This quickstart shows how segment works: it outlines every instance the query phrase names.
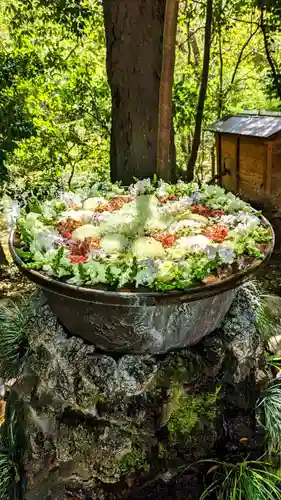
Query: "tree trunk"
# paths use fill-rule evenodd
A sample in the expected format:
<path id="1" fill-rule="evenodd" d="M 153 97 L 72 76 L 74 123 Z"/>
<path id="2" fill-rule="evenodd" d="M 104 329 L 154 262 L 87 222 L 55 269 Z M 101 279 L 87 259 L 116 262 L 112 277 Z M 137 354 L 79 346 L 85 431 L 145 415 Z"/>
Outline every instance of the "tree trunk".
<path id="1" fill-rule="evenodd" d="M 196 162 L 201 139 L 201 131 L 205 100 L 207 91 L 209 68 L 210 57 L 211 39 L 212 28 L 213 6 L 213 0 L 207 0 L 207 8 L 206 17 L 205 32 L 204 53 L 202 74 L 201 79 L 201 83 L 198 102 L 194 134 L 193 141 L 190 158 L 187 167 L 187 175 L 186 177 L 188 182 L 192 182 L 194 175 L 194 170 Z"/>
<path id="2" fill-rule="evenodd" d="M 270 67 L 272 76 L 272 80 L 274 85 L 274 90 L 276 95 L 278 99 L 281 99 L 281 89 L 280 78 L 278 74 L 278 70 L 275 62 L 272 56 L 271 51 L 271 38 L 270 33 L 266 24 L 265 19 L 266 6 L 264 0 L 260 4 L 261 12 L 260 21 L 260 25 L 263 35 L 265 51 L 268 63 Z"/>
<path id="3" fill-rule="evenodd" d="M 0 241 L 0 266 L 2 265 L 6 265 L 8 264 L 4 251 L 3 247 Z"/>
<path id="4" fill-rule="evenodd" d="M 195 33 L 191 33 L 190 36 L 190 45 L 192 49 L 194 59 L 194 63 L 195 67 L 194 67 L 196 74 L 200 74 L 200 69 L 199 71 L 200 65 L 200 52 Z"/>
<path id="5" fill-rule="evenodd" d="M 179 0 L 166 0 L 166 5 L 164 26 L 163 41 L 162 67 L 159 96 L 159 109 L 158 132 L 157 155 L 157 173 L 159 177 L 167 181 L 172 181 L 172 168 L 170 168 L 170 163 L 172 159 L 170 148 L 172 137 L 172 96 L 173 80 L 175 61 L 175 49 L 176 41 L 177 21 L 179 4 Z"/>
<path id="6" fill-rule="evenodd" d="M 121 180 L 126 185 L 131 183 L 134 178 L 152 177 L 156 170 L 159 105 L 160 78 L 162 66 L 162 48 L 166 0 L 103 0 L 104 16 L 107 47 L 107 69 L 112 98 L 111 161 L 111 181 Z M 175 161 L 173 154 L 174 148 L 172 137 L 170 151 L 171 157 L 170 168 Z"/>

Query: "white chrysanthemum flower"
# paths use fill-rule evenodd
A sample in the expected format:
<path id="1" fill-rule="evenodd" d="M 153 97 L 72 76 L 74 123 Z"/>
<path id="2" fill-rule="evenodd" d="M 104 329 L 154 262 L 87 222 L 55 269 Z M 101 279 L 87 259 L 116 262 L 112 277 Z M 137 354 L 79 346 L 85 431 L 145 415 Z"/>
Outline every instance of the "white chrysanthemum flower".
<path id="1" fill-rule="evenodd" d="M 128 243 L 128 241 L 126 237 L 120 234 L 110 234 L 101 238 L 100 243 L 101 248 L 107 255 L 114 254 L 124 251 Z"/>
<path id="2" fill-rule="evenodd" d="M 177 221 L 179 222 L 174 222 L 169 228 L 169 232 L 173 234 L 175 234 L 181 230 L 181 229 L 186 228 L 198 229 L 201 227 L 201 223 L 197 221 L 184 219 L 185 220 Z"/>
<path id="3" fill-rule="evenodd" d="M 145 224 L 145 229 L 152 232 L 164 232 L 167 228 L 167 222 L 164 221 L 157 217 L 156 218 L 147 220 Z"/>
<path id="4" fill-rule="evenodd" d="M 132 248 L 132 252 L 138 259 L 155 258 L 163 258 L 165 255 L 165 251 L 161 243 L 151 237 L 138 237 L 133 243 Z"/>
<path id="5" fill-rule="evenodd" d="M 184 249 L 188 251 L 204 250 L 208 245 L 212 245 L 212 243 L 210 239 L 205 236 L 201 235 L 194 235 L 196 236 L 186 237 L 182 237 L 177 240 L 177 244 L 176 247 L 180 249 Z"/>
<path id="6" fill-rule="evenodd" d="M 233 226 L 237 223 L 237 216 L 235 215 L 229 214 L 231 215 L 223 215 L 220 220 L 222 224 L 226 225 Z"/>
<path id="7" fill-rule="evenodd" d="M 99 197 L 93 197 L 86 199 L 83 204 L 83 208 L 86 210 L 88 210 L 95 211 L 101 204 L 106 203 L 106 202 L 105 198 Z"/>
<path id="8" fill-rule="evenodd" d="M 193 205 L 194 201 L 193 197 L 185 196 L 179 198 L 179 202 L 184 204 L 185 206 L 188 205 Z"/>
<path id="9" fill-rule="evenodd" d="M 33 254 L 34 253 L 38 251 L 41 253 L 47 252 L 49 250 L 54 248 L 56 242 L 57 243 L 58 243 L 62 241 L 62 239 L 57 231 L 53 230 L 54 231 L 43 230 L 42 231 L 38 231 L 34 236 L 34 238 L 31 243 L 30 246 L 30 250 Z"/>
<path id="10" fill-rule="evenodd" d="M 183 198 L 180 199 L 182 200 L 174 201 L 170 201 L 165 204 L 162 208 L 163 212 L 168 213 L 172 215 L 175 215 L 180 214 L 190 209 L 190 202 Z"/>
<path id="11" fill-rule="evenodd" d="M 152 186 L 150 178 L 148 178 L 139 181 L 129 187 L 129 191 L 133 196 L 137 196 L 142 194 L 149 193 L 152 191 Z"/>
<path id="12" fill-rule="evenodd" d="M 231 264 L 234 262 L 236 254 L 233 248 L 225 246 L 219 246 L 218 249 L 218 253 L 221 260 L 224 264 Z"/>
<path id="13" fill-rule="evenodd" d="M 254 215 L 247 213 L 239 212 L 237 219 L 238 224 L 237 225 L 233 230 L 234 233 L 239 234 L 241 235 L 249 232 L 256 228 L 260 225 L 260 220 Z"/>
<path id="14" fill-rule="evenodd" d="M 93 212 L 88 210 L 68 210 L 61 213 L 61 218 L 60 216 L 59 220 L 68 219 L 68 218 L 78 222 L 82 222 L 86 223 L 90 222 L 93 218 Z"/>
<path id="15" fill-rule="evenodd" d="M 84 240 L 87 238 L 99 239 L 101 232 L 100 227 L 90 224 L 86 224 L 80 227 L 79 227 L 73 231 L 72 235 L 72 239 L 77 240 Z"/>
<path id="16" fill-rule="evenodd" d="M 59 198 L 61 202 L 65 202 L 66 206 L 69 207 L 74 206 L 72 205 L 81 206 L 82 204 L 82 200 L 80 196 L 79 195 L 72 192 L 61 192 Z"/>
<path id="17" fill-rule="evenodd" d="M 247 226 L 249 230 L 250 230 L 254 229 L 260 225 L 260 221 L 258 217 L 252 214 L 243 212 L 239 212 L 237 218 L 238 221 L 243 224 Z"/>
<path id="18" fill-rule="evenodd" d="M 169 257 L 175 261 L 178 261 L 182 259 L 186 256 L 186 249 L 182 248 L 172 247 L 173 248 L 168 248 L 166 251 L 168 257 Z"/>
<path id="19" fill-rule="evenodd" d="M 213 244 L 209 244 L 211 245 L 207 245 L 204 249 L 204 251 L 208 258 L 209 259 L 211 260 L 216 258 L 217 254 L 217 245 Z"/>
<path id="20" fill-rule="evenodd" d="M 116 233 L 117 231 L 123 234 L 130 234 L 133 232 L 138 220 L 136 209 L 136 207 L 131 204 L 125 204 L 119 211 L 112 213 L 108 213 L 104 215 L 103 220 L 100 226 L 102 234 Z"/>
<path id="21" fill-rule="evenodd" d="M 162 197 L 162 196 L 166 196 L 169 192 L 169 189 L 170 185 L 164 181 L 162 180 L 160 180 L 158 188 L 156 190 L 156 195 Z"/>

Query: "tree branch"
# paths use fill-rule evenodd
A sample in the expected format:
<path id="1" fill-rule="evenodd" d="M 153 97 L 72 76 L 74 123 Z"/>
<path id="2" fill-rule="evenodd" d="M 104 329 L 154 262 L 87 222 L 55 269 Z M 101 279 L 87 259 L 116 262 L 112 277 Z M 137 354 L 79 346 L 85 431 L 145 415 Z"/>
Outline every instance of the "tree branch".
<path id="1" fill-rule="evenodd" d="M 257 27 L 250 35 L 243 45 L 240 51 L 234 70 L 232 76 L 230 85 L 231 87 L 234 83 L 240 64 L 241 64 L 243 55 L 245 50 L 251 41 L 260 28 L 260 25 L 257 26 Z"/>

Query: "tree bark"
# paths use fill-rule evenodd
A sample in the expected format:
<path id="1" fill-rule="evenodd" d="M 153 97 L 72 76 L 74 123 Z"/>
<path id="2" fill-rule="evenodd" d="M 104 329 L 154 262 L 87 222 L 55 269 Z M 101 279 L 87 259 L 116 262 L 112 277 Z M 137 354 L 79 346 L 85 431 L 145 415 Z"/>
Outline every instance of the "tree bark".
<path id="1" fill-rule="evenodd" d="M 269 65 L 271 70 L 275 93 L 279 100 L 281 97 L 281 85 L 280 78 L 278 74 L 278 70 L 275 64 L 273 57 L 272 57 L 270 44 L 271 44 L 269 31 L 265 21 L 265 15 L 266 9 L 264 0 L 260 4 L 261 13 L 260 20 L 260 25 L 263 36 L 264 42 L 265 51 L 267 59 Z"/>
<path id="2" fill-rule="evenodd" d="M 201 83 L 198 102 L 194 134 L 190 158 L 187 167 L 187 174 L 186 176 L 187 182 L 192 182 L 194 175 L 194 170 L 197 158 L 199 148 L 201 140 L 201 133 L 203 116 L 205 100 L 207 91 L 209 68 L 210 57 L 211 39 L 212 29 L 213 7 L 213 0 L 207 0 L 206 22 L 205 27 L 204 55 L 203 60 L 203 66 L 201 79 Z"/>
<path id="3" fill-rule="evenodd" d="M 170 162 L 172 158 L 170 150 L 170 146 L 172 138 L 172 94 L 175 59 L 175 49 L 176 41 L 177 21 L 179 4 L 179 0 L 166 0 L 163 40 L 162 63 L 162 67 L 160 83 L 159 100 L 158 138 L 157 145 L 157 175 L 164 180 L 168 181 L 172 181 L 172 168 L 170 168 Z"/>
<path id="4" fill-rule="evenodd" d="M 195 68 L 194 68 L 196 73 L 200 74 L 200 69 L 199 71 L 200 65 L 200 52 L 199 47 L 197 41 L 196 34 L 194 33 L 193 32 L 190 36 L 190 45 L 192 49 L 194 60 Z"/>
<path id="5" fill-rule="evenodd" d="M 111 181 L 121 180 L 124 184 L 130 184 L 134 178 L 152 177 L 156 170 L 159 105 L 160 78 L 162 66 L 162 48 L 166 0 L 103 0 L 104 15 L 107 49 L 107 72 L 112 95 L 112 117 L 111 140 Z M 175 163 L 174 154 L 173 135 L 171 137 L 170 153 L 171 157 L 170 164 L 171 169 Z"/>
<path id="6" fill-rule="evenodd" d="M 3 247 L 0 241 L 0 266 L 2 265 L 6 265 L 8 264 L 4 251 Z"/>

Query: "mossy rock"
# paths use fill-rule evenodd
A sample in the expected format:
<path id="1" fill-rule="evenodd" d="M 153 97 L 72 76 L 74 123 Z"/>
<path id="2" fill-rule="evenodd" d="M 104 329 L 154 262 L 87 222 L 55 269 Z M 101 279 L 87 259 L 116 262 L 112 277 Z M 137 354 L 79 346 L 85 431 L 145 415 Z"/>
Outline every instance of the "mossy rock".
<path id="1" fill-rule="evenodd" d="M 203 392 L 199 394 L 184 394 L 182 390 L 177 387 L 173 389 L 173 395 L 172 404 L 174 405 L 174 409 L 171 414 L 167 426 L 169 433 L 169 440 L 170 444 L 177 444 L 177 442 L 189 441 L 191 435 L 197 434 L 203 431 L 207 428 L 212 430 L 215 428 L 215 424 L 217 413 L 217 399 L 220 388 L 219 388 L 214 392 Z"/>

